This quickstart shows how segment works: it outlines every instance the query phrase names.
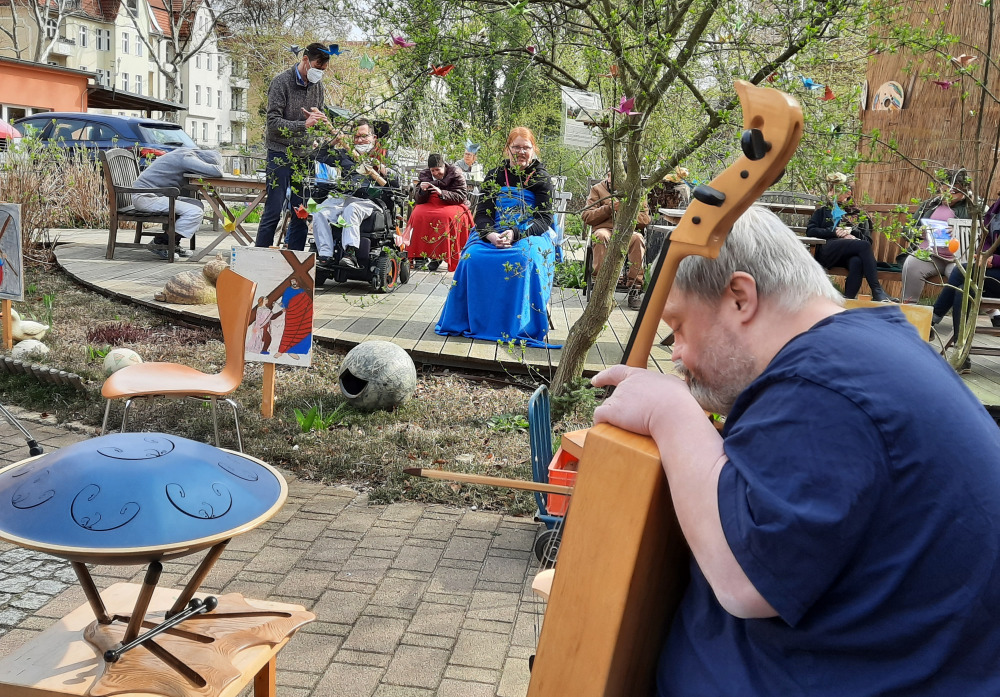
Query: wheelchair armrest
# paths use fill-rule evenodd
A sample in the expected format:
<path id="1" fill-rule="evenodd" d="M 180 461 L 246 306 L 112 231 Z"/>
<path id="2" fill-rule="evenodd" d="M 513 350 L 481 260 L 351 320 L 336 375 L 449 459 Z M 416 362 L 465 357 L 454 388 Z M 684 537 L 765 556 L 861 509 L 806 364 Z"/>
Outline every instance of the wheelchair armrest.
<path id="1" fill-rule="evenodd" d="M 135 193 L 140 194 L 145 193 L 158 195 L 173 198 L 180 196 L 180 190 L 176 187 L 142 188 L 115 186 L 115 194 L 128 193 Z"/>

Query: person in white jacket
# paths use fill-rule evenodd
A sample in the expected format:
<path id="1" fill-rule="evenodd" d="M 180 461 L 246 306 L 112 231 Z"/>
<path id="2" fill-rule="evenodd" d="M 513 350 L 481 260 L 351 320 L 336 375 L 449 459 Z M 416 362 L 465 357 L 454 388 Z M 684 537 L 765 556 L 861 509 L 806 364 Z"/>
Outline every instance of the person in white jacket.
<path id="1" fill-rule="evenodd" d="M 217 151 L 192 148 L 179 148 L 161 156 L 151 162 L 135 181 L 133 188 L 152 188 L 173 187 L 182 188 L 187 185 L 187 179 L 184 175 L 188 173 L 212 177 L 222 176 L 222 155 Z M 195 198 L 178 197 L 175 202 L 175 234 L 182 238 L 189 238 L 197 232 L 203 220 L 203 203 Z M 133 204 L 139 212 L 166 214 L 169 206 L 169 198 L 151 193 L 147 194 L 133 194 Z M 169 241 L 165 233 L 155 236 L 147 246 L 154 255 L 166 260 L 169 252 L 165 247 Z M 175 249 L 178 256 L 190 256 L 190 251 L 177 244 Z"/>

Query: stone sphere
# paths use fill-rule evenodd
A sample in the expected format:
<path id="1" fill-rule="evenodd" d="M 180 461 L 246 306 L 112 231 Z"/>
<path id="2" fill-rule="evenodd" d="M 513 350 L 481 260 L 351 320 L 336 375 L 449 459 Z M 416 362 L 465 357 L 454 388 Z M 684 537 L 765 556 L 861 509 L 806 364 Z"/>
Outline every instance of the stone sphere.
<path id="1" fill-rule="evenodd" d="M 366 411 L 381 409 L 391 409 L 405 402 L 414 392 L 416 385 L 416 371 L 413 361 L 404 349 L 393 343 L 385 341 L 366 341 L 351 349 L 345 358 L 340 370 L 338 385 L 352 407 Z"/>
<path id="2" fill-rule="evenodd" d="M 138 364 L 143 362 L 141 357 L 135 351 L 125 348 L 114 348 L 106 354 L 103 364 L 105 374 L 109 376 L 121 369 L 128 366 Z"/>
<path id="3" fill-rule="evenodd" d="M 32 339 L 23 340 L 14 345 L 11 351 L 12 358 L 19 360 L 25 360 L 33 358 L 41 358 L 49 353 L 49 348 L 40 341 Z"/>

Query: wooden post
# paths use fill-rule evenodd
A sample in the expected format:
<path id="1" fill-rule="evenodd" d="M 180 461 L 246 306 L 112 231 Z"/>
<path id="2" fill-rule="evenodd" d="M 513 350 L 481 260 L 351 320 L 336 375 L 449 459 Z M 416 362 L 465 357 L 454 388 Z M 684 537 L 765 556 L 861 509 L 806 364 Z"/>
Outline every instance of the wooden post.
<path id="1" fill-rule="evenodd" d="M 274 414 L 275 382 L 276 366 L 274 363 L 264 363 L 263 384 L 262 409 L 262 416 L 265 418 L 273 418 Z"/>
<path id="2" fill-rule="evenodd" d="M 254 682 L 254 697 L 276 697 L 276 657 L 272 656 L 268 663 L 255 675 Z"/>
<path id="3" fill-rule="evenodd" d="M 12 313 L 11 315 L 12 303 L 10 300 L 0 300 L 0 312 L 2 312 L 2 326 L 3 348 L 7 349 L 11 349 L 13 345 L 12 328 Z"/>

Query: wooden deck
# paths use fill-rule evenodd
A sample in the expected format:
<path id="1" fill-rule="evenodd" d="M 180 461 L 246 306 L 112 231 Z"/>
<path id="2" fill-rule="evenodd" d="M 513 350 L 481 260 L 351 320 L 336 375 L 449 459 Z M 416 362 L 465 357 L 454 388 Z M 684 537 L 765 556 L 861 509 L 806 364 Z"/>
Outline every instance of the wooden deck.
<path id="1" fill-rule="evenodd" d="M 369 338 L 391 341 L 405 348 L 417 362 L 494 371 L 532 372 L 549 379 L 559 362 L 561 349 L 508 349 L 493 342 L 437 335 L 434 330 L 452 280 L 451 273 L 414 271 L 408 283 L 385 295 L 373 295 L 369 285 L 360 283 L 337 284 L 330 280 L 316 292 L 314 310 L 314 335 L 319 344 L 346 350 Z M 218 317 L 215 305 L 180 305 L 157 302 L 153 298 L 169 278 L 184 271 L 199 270 L 211 257 L 195 262 L 183 259 L 169 265 L 143 249 L 119 249 L 114 260 L 104 259 L 107 232 L 98 230 L 61 230 L 55 251 L 58 264 L 75 280 L 99 292 L 136 303 L 191 321 L 204 321 Z M 624 293 L 615 295 L 618 302 L 600 338 L 587 356 L 586 371 L 589 375 L 620 362 L 637 313 L 627 309 Z M 554 288 L 550 310 L 555 326 L 548 339 L 555 344 L 564 343 L 570 326 L 581 316 L 585 303 L 579 290 Z M 669 352 L 656 345 L 649 361 L 650 370 L 670 370 Z"/>
<path id="2" fill-rule="evenodd" d="M 560 359 L 561 350 L 529 348 L 513 353 L 495 343 L 458 337 L 444 337 L 433 333 L 452 279 L 450 273 L 415 271 L 409 283 L 386 295 L 373 295 L 367 285 L 359 283 L 339 285 L 329 281 L 315 295 L 315 336 L 319 344 L 346 350 L 367 339 L 389 340 L 405 348 L 417 362 L 461 368 L 518 373 L 531 372 L 546 380 L 551 377 Z M 184 271 L 199 270 L 203 262 L 180 260 L 172 265 L 156 259 L 144 249 L 120 249 L 113 260 L 104 259 L 107 231 L 65 230 L 58 231 L 60 243 L 55 250 L 59 265 L 77 281 L 97 291 L 191 321 L 200 322 L 218 318 L 215 305 L 178 305 L 156 302 L 153 297 L 171 276 Z M 585 368 L 588 375 L 620 362 L 637 313 L 626 308 L 624 294 L 616 294 L 617 305 L 596 345 L 590 350 Z M 972 373 L 961 377 L 983 403 L 1000 415 L 1000 357 L 972 355 Z M 585 302 L 578 290 L 554 288 L 551 306 L 555 328 L 549 335 L 553 343 L 563 343 L 573 322 L 581 316 Z M 656 344 L 647 367 L 663 372 L 670 371 L 670 353 Z M 978 337 L 977 343 L 1000 347 L 1000 337 Z M 209 239 L 210 228 L 205 228 L 205 239 Z"/>

